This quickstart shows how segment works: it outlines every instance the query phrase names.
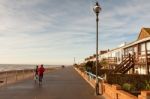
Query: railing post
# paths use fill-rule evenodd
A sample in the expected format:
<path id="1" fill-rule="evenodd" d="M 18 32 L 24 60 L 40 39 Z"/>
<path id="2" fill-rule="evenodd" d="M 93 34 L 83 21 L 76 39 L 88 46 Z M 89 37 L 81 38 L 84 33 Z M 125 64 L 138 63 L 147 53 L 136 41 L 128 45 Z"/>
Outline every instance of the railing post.
<path id="1" fill-rule="evenodd" d="M 145 57 L 146 69 L 146 74 L 150 74 L 149 69 L 148 59 L 147 54 L 148 54 L 147 51 L 147 43 L 145 41 Z"/>
<path id="2" fill-rule="evenodd" d="M 7 87 L 7 82 L 8 78 L 7 80 L 8 74 L 6 70 L 5 79 L 5 84 Z"/>
<path id="3" fill-rule="evenodd" d="M 123 53 L 121 56 L 121 63 L 123 60 Z"/>
<path id="4" fill-rule="evenodd" d="M 16 69 L 15 75 L 15 79 L 17 82 L 17 71 Z"/>
<path id="5" fill-rule="evenodd" d="M 132 72 L 133 73 L 135 73 L 135 66 L 134 68 L 135 64 L 136 55 L 135 51 L 132 56 L 133 67 Z"/>
<path id="6" fill-rule="evenodd" d="M 23 79 L 25 78 L 24 75 L 25 77 L 24 72 L 24 68 L 23 71 Z"/>
<path id="7" fill-rule="evenodd" d="M 131 54 L 129 53 L 128 57 L 129 55 L 129 61 L 131 61 Z"/>
<path id="8" fill-rule="evenodd" d="M 35 73 L 34 68 L 32 71 L 33 75 L 33 79 L 35 75 Z"/>

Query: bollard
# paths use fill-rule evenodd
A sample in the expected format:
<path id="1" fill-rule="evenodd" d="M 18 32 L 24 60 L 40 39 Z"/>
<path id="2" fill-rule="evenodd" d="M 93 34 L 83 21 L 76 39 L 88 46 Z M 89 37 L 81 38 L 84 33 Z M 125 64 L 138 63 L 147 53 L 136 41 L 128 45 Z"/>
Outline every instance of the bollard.
<path id="1" fill-rule="evenodd" d="M 100 95 L 103 95 L 103 91 L 104 91 L 103 85 L 104 81 L 102 79 L 99 83 L 99 89 Z"/>
<path id="2" fill-rule="evenodd" d="M 99 95 L 99 83 L 96 83 L 95 85 L 96 95 Z"/>

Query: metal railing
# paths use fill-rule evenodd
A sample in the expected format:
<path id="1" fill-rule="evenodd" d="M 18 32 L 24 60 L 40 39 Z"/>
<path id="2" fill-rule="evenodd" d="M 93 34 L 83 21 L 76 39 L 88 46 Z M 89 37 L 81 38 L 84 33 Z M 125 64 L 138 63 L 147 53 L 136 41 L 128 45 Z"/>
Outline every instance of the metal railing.
<path id="1" fill-rule="evenodd" d="M 96 75 L 91 73 L 92 72 L 89 72 L 85 71 L 86 74 L 89 75 L 90 80 L 91 79 L 95 79 L 96 81 Z M 103 80 L 105 79 L 99 76 L 98 77 L 99 80 Z"/>

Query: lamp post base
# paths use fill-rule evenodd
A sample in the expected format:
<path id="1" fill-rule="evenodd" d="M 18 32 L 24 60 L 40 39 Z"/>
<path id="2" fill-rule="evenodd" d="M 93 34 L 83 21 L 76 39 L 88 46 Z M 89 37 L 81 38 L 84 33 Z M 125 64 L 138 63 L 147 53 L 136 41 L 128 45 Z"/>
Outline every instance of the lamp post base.
<path id="1" fill-rule="evenodd" d="M 95 87 L 95 95 L 100 95 L 99 92 L 99 86 L 98 82 L 96 82 Z"/>

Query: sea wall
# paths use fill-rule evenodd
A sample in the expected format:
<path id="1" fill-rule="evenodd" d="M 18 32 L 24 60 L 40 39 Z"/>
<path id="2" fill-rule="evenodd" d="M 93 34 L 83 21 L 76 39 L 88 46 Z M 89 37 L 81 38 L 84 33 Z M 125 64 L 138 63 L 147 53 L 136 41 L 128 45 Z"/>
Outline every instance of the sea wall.
<path id="1" fill-rule="evenodd" d="M 23 80 L 27 79 L 31 78 L 29 79 L 34 79 L 34 77 L 35 73 L 33 69 L 26 69 L 24 70 L 16 70 L 6 71 L 0 72 L 0 87 L 4 86 L 8 86 L 6 85 L 10 84 Z M 47 68 L 45 69 L 45 73 L 48 73 L 53 70 L 57 68 L 52 67 L 54 68 Z"/>

